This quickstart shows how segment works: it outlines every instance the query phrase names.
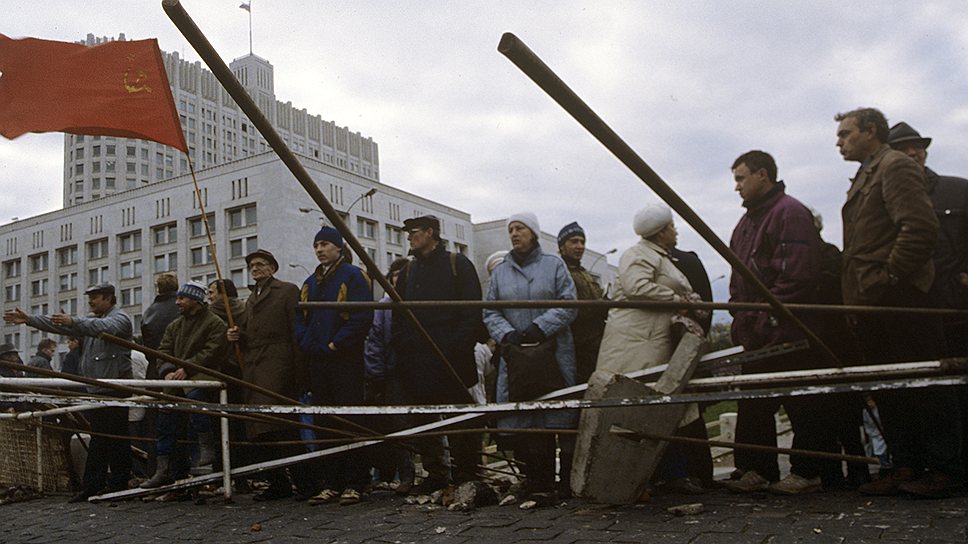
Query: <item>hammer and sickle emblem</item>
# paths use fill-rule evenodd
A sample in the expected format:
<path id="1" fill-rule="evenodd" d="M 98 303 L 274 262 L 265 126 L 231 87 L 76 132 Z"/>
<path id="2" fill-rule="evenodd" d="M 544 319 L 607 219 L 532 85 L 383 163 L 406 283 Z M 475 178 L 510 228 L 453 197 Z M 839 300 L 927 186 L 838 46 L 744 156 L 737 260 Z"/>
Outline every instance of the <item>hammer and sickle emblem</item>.
<path id="1" fill-rule="evenodd" d="M 147 85 L 148 77 L 144 69 L 136 68 L 132 64 L 123 72 L 123 81 L 124 87 L 128 93 L 134 93 L 143 92 L 152 93 L 151 87 Z M 128 60 L 133 62 L 134 57 L 129 55 Z"/>

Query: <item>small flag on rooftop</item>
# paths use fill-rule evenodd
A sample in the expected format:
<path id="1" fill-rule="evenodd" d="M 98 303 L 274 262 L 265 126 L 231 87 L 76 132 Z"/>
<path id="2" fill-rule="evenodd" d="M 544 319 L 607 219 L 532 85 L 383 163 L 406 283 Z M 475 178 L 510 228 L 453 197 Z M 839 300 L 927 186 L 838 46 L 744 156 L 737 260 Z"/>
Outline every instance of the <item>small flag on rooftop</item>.
<path id="1" fill-rule="evenodd" d="M 244 10 L 251 12 L 251 4 L 248 2 L 242 2 L 239 7 Z"/>

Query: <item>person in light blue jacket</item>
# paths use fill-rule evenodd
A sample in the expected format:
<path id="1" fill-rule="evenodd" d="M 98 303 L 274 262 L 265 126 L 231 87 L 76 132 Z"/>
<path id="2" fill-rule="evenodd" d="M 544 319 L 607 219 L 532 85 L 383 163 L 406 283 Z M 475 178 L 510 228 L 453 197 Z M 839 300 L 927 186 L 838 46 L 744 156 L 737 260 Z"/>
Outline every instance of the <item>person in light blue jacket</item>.
<path id="1" fill-rule="evenodd" d="M 524 212 L 510 216 L 507 225 L 512 250 L 493 271 L 485 300 L 576 300 L 576 288 L 567 267 L 559 256 L 543 253 L 538 240 L 540 230 L 537 218 L 533 213 Z M 501 345 L 541 342 L 553 337 L 556 341 L 556 356 L 558 367 L 565 384 L 570 386 L 575 384 L 576 366 L 575 350 L 570 325 L 577 315 L 577 310 L 561 308 L 517 308 L 513 309 L 488 309 L 484 311 L 484 319 L 490 335 Z M 515 451 L 515 457 L 526 464 L 523 495 L 553 492 L 555 479 L 555 435 L 502 435 L 502 445 Z M 502 417 L 498 421 L 498 428 L 548 428 L 567 429 L 574 428 L 577 422 L 577 411 L 554 411 L 550 412 L 529 412 Z M 507 362 L 502 358 L 498 365 L 497 402 L 507 402 L 509 398 Z M 562 481 L 567 485 L 571 448 L 562 440 Z"/>

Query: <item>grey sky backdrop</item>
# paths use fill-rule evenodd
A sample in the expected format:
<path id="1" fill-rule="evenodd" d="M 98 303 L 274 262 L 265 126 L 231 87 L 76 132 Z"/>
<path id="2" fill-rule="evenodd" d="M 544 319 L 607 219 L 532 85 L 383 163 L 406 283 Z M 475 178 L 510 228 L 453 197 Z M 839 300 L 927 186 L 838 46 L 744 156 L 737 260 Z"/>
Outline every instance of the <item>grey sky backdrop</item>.
<path id="1" fill-rule="evenodd" d="M 470 212 L 475 222 L 501 218 L 520 210 L 536 211 L 544 231 L 553 232 L 574 219 L 586 228 L 589 244 L 597 250 L 624 249 L 635 242 L 630 220 L 636 210 L 657 197 L 495 49 L 503 32 L 513 31 L 599 113 L 725 240 L 743 211 L 728 169 L 736 155 L 753 148 L 774 153 L 790 194 L 823 212 L 826 238 L 841 246 L 840 206 L 857 163 L 844 163 L 836 151 L 834 113 L 860 106 L 881 107 L 892 124 L 903 119 L 934 140 L 927 163 L 942 173 L 968 176 L 968 60 L 968 4 L 961 1 L 875 3 L 832 1 L 792 2 L 609 2 L 253 1 L 254 52 L 274 63 L 276 97 L 374 138 L 380 145 L 383 182 Z M 190 61 L 199 58 L 166 17 L 158 0 L 21 2 L 5 0 L 0 33 L 67 41 L 123 33 L 130 39 L 157 37 L 163 50 L 183 52 Z M 62 194 L 62 135 L 50 133 L 0 141 L 0 223 L 59 208 Z M 248 53 L 248 19 L 238 0 L 187 0 L 183 4 L 226 61 Z M 715 279 L 729 267 L 687 226 L 680 223 L 680 247 L 697 250 Z M 726 299 L 726 281 L 714 282 L 717 301 Z"/>

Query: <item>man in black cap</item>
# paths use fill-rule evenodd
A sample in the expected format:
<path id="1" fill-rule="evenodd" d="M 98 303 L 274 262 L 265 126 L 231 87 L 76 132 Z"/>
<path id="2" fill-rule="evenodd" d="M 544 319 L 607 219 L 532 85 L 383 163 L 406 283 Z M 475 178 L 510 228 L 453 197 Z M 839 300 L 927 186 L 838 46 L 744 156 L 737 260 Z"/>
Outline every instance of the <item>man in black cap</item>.
<path id="1" fill-rule="evenodd" d="M 24 364 L 19 355 L 18 350 L 13 344 L 5 343 L 0 346 L 0 361 L 13 364 Z M 0 377 L 23 377 L 22 372 L 4 367 L 0 367 Z M 13 412 L 19 410 L 19 404 L 15 403 L 0 402 L 0 411 Z"/>
<path id="2" fill-rule="evenodd" d="M 575 344 L 577 368 L 576 373 L 576 383 L 586 383 L 595 368 L 608 311 L 608 308 L 583 308 L 578 310 L 578 316 L 570 325 Z M 603 300 L 604 291 L 595 278 L 580 264 L 584 254 L 586 238 L 583 228 L 576 222 L 572 222 L 561 229 L 557 237 L 559 252 L 566 265 L 576 286 L 578 300 Z"/>
<path id="3" fill-rule="evenodd" d="M 103 283 L 88 288 L 85 292 L 92 316 L 74 316 L 61 312 L 49 316 L 28 315 L 19 308 L 5 312 L 4 319 L 8 324 L 24 324 L 51 333 L 83 337 L 83 348 L 80 365 L 81 375 L 88 378 L 103 379 L 132 378 L 130 349 L 111 343 L 98 337 L 102 332 L 130 341 L 132 337 L 132 322 L 129 316 L 118 308 L 114 285 Z M 126 489 L 132 463 L 129 439 L 107 438 L 100 434 L 127 436 L 128 424 L 128 409 L 123 407 L 105 407 L 86 413 L 93 432 L 90 441 L 81 490 L 69 502 L 81 502 L 104 491 L 111 492 Z M 88 391 L 101 395 L 120 396 L 113 389 L 89 386 Z"/>
<path id="4" fill-rule="evenodd" d="M 466 388 L 474 385 L 478 379 L 474 354 L 475 344 L 485 336 L 481 311 L 470 308 L 437 308 L 430 310 L 413 310 L 416 316 L 450 363 L 452 370 L 447 368 L 403 312 L 393 312 L 391 345 L 397 358 L 396 367 L 409 401 L 419 404 L 460 403 L 472 402 Z M 447 252 L 441 240 L 439 219 L 430 215 L 405 220 L 404 225 L 414 259 L 399 272 L 396 288 L 403 300 L 482 300 L 482 294 L 478 276 L 472 263 L 464 255 Z M 480 458 L 480 436 L 455 434 L 448 436 L 456 483 L 475 479 Z M 443 459 L 443 448 L 439 438 L 430 438 L 416 441 L 429 477 L 414 490 L 418 492 L 431 492 L 447 486 L 448 471 Z M 416 423 L 432 422 L 436 417 L 414 417 Z"/>
<path id="5" fill-rule="evenodd" d="M 922 136 L 906 122 L 900 122 L 890 129 L 888 142 L 891 147 L 906 154 L 917 162 L 924 170 L 927 183 L 927 189 L 940 225 L 940 232 L 933 256 L 935 276 L 930 293 L 935 304 L 945 308 L 960 309 L 968 308 L 968 179 L 949 176 L 941 176 L 926 166 L 927 149 L 933 139 Z M 968 355 L 968 322 L 963 318 L 950 318 L 945 321 L 945 334 L 947 342 L 947 357 L 959 357 Z"/>

